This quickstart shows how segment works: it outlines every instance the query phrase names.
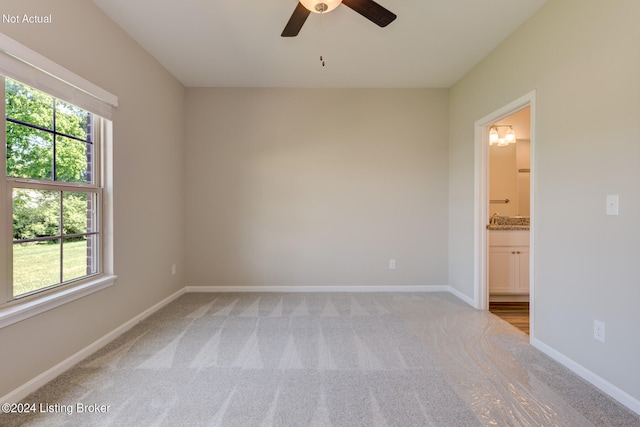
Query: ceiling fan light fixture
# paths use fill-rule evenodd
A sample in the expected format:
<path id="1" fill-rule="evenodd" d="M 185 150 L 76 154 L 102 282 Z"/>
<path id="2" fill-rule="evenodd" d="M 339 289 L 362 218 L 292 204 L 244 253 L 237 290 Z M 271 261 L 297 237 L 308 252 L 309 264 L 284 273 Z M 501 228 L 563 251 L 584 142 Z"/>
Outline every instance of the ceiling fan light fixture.
<path id="1" fill-rule="evenodd" d="M 373 0 L 299 0 L 296 5 L 295 9 L 281 34 L 281 37 L 293 37 L 297 36 L 308 17 L 312 12 L 322 14 L 333 10 L 338 7 L 341 3 L 380 27 L 385 27 L 396 19 L 396 15 L 377 3 Z"/>
<path id="2" fill-rule="evenodd" d="M 333 10 L 338 6 L 339 6 L 342 0 L 300 0 L 300 2 L 305 8 L 314 13 L 325 13 L 329 12 Z"/>

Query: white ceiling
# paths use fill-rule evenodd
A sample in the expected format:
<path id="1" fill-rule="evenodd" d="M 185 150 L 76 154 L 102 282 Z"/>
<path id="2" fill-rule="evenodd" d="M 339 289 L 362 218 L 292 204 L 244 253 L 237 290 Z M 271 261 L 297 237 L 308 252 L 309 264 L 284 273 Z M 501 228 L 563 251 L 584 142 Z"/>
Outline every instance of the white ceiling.
<path id="1" fill-rule="evenodd" d="M 96 4 L 187 87 L 414 87 L 447 88 L 451 86 L 542 6 L 548 0 L 376 0 L 383 6 L 396 14 L 398 18 L 385 28 L 380 28 L 344 5 L 325 15 L 311 14 L 297 37 L 284 39 L 280 35 L 298 0 L 93 0 Z M 319 58 L 321 54 L 327 65 L 322 67 Z"/>

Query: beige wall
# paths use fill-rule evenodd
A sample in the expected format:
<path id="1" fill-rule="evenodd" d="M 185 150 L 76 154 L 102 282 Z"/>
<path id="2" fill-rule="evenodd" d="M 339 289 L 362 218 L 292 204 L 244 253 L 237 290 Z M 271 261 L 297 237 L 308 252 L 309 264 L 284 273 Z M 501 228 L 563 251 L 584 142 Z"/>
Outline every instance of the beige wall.
<path id="1" fill-rule="evenodd" d="M 447 188 L 448 90 L 240 89 L 188 89 L 187 200 L 187 281 L 189 285 L 248 286 L 348 286 L 447 285 Z M 397 259 L 397 270 L 389 270 L 389 261 Z"/>
<path id="2" fill-rule="evenodd" d="M 527 93 L 536 89 L 534 164 L 534 229 L 535 336 L 539 343 L 577 363 L 636 400 L 640 399 L 640 342 L 638 338 L 640 290 L 640 222 L 640 48 L 640 1 L 552 0 L 451 89 L 449 189 L 450 217 L 449 277 L 451 286 L 473 298 L 474 234 L 474 122 Z M 605 216 L 605 198 L 607 194 L 620 194 L 620 216 Z M 604 344 L 593 339 L 593 318 L 606 322 L 606 340 Z"/>
<path id="3" fill-rule="evenodd" d="M 115 268 L 118 280 L 112 287 L 16 324 L 0 329 L 0 397 L 5 395 L 73 354 L 184 286 L 183 239 L 184 229 L 183 192 L 184 88 L 152 58 L 137 45 L 90 1 L 58 0 L 6 1 L 2 2 L 2 14 L 52 14 L 53 23 L 38 25 L 0 24 L 0 31 L 32 49 L 118 96 L 120 105 L 114 112 L 114 218 Z M 171 263 L 178 263 L 178 275 L 171 276 Z M 5 197 L 0 197 L 1 209 L 5 209 Z"/>

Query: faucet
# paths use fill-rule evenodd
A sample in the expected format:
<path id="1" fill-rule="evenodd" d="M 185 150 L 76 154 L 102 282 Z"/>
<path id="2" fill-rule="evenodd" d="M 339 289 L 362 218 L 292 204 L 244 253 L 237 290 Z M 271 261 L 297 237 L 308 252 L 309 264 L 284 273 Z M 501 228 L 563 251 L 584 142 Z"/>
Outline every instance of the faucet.
<path id="1" fill-rule="evenodd" d="M 490 225 L 497 224 L 499 214 L 500 213 L 496 212 L 490 217 Z"/>

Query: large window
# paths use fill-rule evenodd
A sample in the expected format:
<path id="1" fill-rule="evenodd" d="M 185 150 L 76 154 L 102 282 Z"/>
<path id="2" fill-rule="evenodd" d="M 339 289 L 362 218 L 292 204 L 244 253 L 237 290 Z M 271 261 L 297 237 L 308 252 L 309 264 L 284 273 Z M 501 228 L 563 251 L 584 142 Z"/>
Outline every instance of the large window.
<path id="1" fill-rule="evenodd" d="M 100 273 L 100 245 L 101 233 L 99 219 L 101 200 L 101 187 L 99 169 L 99 117 L 77 107 L 11 79 L 5 78 L 6 148 L 6 178 L 12 201 L 12 280 L 11 299 L 20 298 L 53 287 Z"/>
<path id="2" fill-rule="evenodd" d="M 112 182 L 112 109 L 118 105 L 116 96 L 0 33 L 0 93 L 6 101 L 0 104 L 0 135 L 4 135 L 4 142 L 0 144 L 0 328 L 7 326 L 110 286 L 116 279 L 113 268 Z"/>

